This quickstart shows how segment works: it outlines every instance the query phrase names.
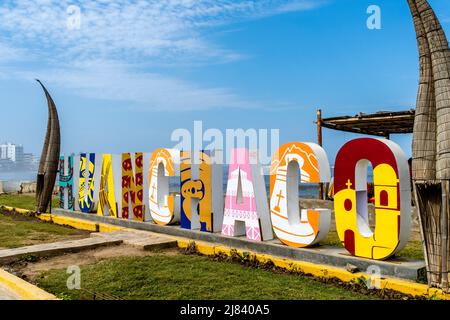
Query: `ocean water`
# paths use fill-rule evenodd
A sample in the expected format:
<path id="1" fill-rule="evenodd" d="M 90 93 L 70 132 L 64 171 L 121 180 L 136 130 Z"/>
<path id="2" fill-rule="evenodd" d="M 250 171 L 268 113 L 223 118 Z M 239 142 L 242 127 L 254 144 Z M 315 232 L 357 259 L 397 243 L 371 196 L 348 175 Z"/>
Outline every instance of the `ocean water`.
<path id="1" fill-rule="evenodd" d="M 313 199 L 318 198 L 318 184 L 299 184 L 299 197 L 305 199 Z M 179 178 L 175 177 L 169 179 L 169 192 L 179 192 L 180 188 L 180 183 Z M 270 186 L 270 176 L 265 175 L 265 182 L 267 195 L 269 194 Z M 228 174 L 224 178 L 223 190 L 225 194 L 227 187 L 227 182 Z"/>
<path id="2" fill-rule="evenodd" d="M 306 199 L 313 199 L 318 198 L 319 195 L 318 184 L 299 184 L 299 197 Z M 180 188 L 180 182 L 179 177 L 169 178 L 169 192 L 179 192 Z M 263 167 L 264 178 L 265 182 L 266 190 L 267 194 L 269 194 L 270 186 L 270 177 L 268 167 Z M 223 189 L 225 194 L 227 189 L 228 171 L 228 166 L 224 165 L 223 168 Z"/>
<path id="3" fill-rule="evenodd" d="M 20 186 L 22 182 L 29 182 L 36 181 L 36 179 L 37 173 L 35 172 L 26 171 L 22 172 L 8 172 L 0 171 L 0 180 L 2 183 L 2 188 L 4 192 L 16 192 L 20 190 Z"/>
<path id="4" fill-rule="evenodd" d="M 12 182 L 13 181 L 19 182 L 22 181 L 35 181 L 37 176 L 37 172 L 33 171 L 8 172 L 0 171 L 0 181 Z"/>
<path id="5" fill-rule="evenodd" d="M 20 183 L 23 182 L 36 181 L 36 172 L 0 172 L 0 181 L 3 181 L 3 189 L 7 192 L 12 192 L 16 191 L 20 189 Z M 313 184 L 299 184 L 299 196 L 302 198 L 318 198 L 318 186 Z M 180 184 L 179 177 L 174 177 L 169 179 L 170 188 L 170 192 L 179 192 Z M 224 169 L 224 175 L 223 179 L 224 183 L 223 189 L 225 193 L 227 187 L 228 171 Z M 270 186 L 270 176 L 265 174 L 265 181 L 267 194 L 269 192 Z"/>

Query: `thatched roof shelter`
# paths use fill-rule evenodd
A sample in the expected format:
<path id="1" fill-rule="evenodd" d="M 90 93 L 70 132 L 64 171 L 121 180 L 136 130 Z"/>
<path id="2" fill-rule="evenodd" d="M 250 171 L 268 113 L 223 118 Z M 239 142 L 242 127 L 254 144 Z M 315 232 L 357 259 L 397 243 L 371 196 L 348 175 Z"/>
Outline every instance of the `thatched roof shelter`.
<path id="1" fill-rule="evenodd" d="M 389 139 L 391 134 L 404 134 L 413 133 L 415 114 L 415 110 L 411 109 L 406 111 L 390 112 L 384 111 L 371 114 L 360 113 L 353 116 L 343 116 L 328 118 L 322 118 L 322 112 L 319 108 L 317 112 L 317 122 L 318 144 L 322 146 L 323 142 L 322 128 L 326 128 L 339 131 L 384 137 Z M 319 198 L 323 199 L 325 194 L 324 185 L 320 183 L 319 188 Z"/>
<path id="2" fill-rule="evenodd" d="M 340 131 L 363 134 L 389 138 L 393 134 L 402 134 L 413 133 L 415 113 L 414 108 L 406 111 L 392 112 L 388 112 L 384 111 L 371 114 L 360 113 L 353 116 L 344 116 L 329 118 L 322 118 L 321 112 L 319 109 L 317 125 L 321 128 L 326 128 Z"/>
<path id="3" fill-rule="evenodd" d="M 319 108 L 317 111 L 317 122 L 318 144 L 322 146 L 323 144 L 323 139 L 322 128 L 325 128 L 338 131 L 383 137 L 389 139 L 392 134 L 413 134 L 414 128 L 416 113 L 415 109 L 412 109 L 404 111 L 383 111 L 370 114 L 362 113 L 352 116 L 342 116 L 326 118 L 322 118 L 322 112 Z M 323 184 L 320 184 L 319 189 L 319 198 L 324 199 L 324 188 Z"/>

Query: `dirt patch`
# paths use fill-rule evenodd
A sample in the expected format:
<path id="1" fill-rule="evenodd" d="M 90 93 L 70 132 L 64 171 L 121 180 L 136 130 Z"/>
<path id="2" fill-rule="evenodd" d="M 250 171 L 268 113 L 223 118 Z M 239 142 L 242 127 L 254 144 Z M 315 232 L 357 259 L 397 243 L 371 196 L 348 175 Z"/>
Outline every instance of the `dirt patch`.
<path id="1" fill-rule="evenodd" d="M 26 213 L 19 213 L 13 210 L 12 211 L 6 210 L 2 210 L 1 206 L 0 208 L 0 213 L 4 215 L 4 216 L 8 216 L 14 218 L 14 220 L 21 221 L 36 221 L 40 222 L 45 223 L 45 222 L 36 218 L 37 214 L 31 211 Z"/>
<path id="2" fill-rule="evenodd" d="M 137 257 L 151 256 L 156 254 L 173 255 L 181 254 L 178 248 L 167 249 L 163 251 L 145 251 L 141 249 L 126 245 L 116 245 L 118 246 L 107 247 L 103 247 L 91 250 L 75 253 L 64 254 L 59 256 L 44 258 L 40 258 L 36 261 L 19 261 L 9 265 L 5 266 L 5 269 L 23 278 L 32 281 L 43 272 L 56 269 L 64 269 L 72 265 L 80 266 L 92 264 L 111 258 L 128 256 Z"/>

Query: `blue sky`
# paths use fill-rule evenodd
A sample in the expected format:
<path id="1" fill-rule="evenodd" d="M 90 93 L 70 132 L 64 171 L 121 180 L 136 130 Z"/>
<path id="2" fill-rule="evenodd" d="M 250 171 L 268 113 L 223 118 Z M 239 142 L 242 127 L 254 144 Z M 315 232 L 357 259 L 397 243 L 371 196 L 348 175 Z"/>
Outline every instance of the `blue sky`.
<path id="1" fill-rule="evenodd" d="M 351 115 L 361 112 L 408 109 L 415 106 L 418 77 L 418 57 L 414 31 L 406 0 L 299 0 L 219 1 L 203 0 L 141 1 L 55 1 L 49 0 L 15 1 L 5 0 L 0 3 L 0 89 L 1 113 L 0 140 L 24 144 L 27 151 L 39 154 L 45 131 L 47 114 L 44 96 L 33 78 L 39 78 L 47 85 L 58 107 L 61 119 L 63 152 L 117 152 L 150 151 L 158 147 L 172 147 L 170 137 L 173 130 L 179 128 L 192 129 L 194 120 L 203 120 L 205 128 L 280 129 L 281 141 L 316 141 L 315 112 L 319 106 L 326 116 Z M 325 147 L 332 163 L 338 149 L 347 141 L 359 136 L 325 130 Z M 450 7 L 447 0 L 430 0 L 448 35 L 450 31 Z M 367 7 L 373 4 L 380 6 L 382 14 L 382 30 L 370 30 L 366 27 Z M 81 27 L 75 30 L 67 30 L 67 9 L 71 4 L 81 8 Z M 393 138 L 410 155 L 411 135 Z"/>

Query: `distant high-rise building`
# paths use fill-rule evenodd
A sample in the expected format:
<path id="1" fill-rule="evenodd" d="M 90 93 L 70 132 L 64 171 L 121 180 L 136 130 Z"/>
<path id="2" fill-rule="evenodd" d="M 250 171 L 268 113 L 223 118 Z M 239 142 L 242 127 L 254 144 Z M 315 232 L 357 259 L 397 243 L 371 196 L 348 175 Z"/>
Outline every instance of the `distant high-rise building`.
<path id="1" fill-rule="evenodd" d="M 21 145 L 16 145 L 9 142 L 7 143 L 0 144 L 0 170 L 4 171 L 25 170 L 35 170 L 37 167 L 39 159 L 30 153 L 24 153 L 24 147 Z"/>
<path id="2" fill-rule="evenodd" d="M 31 153 L 24 153 L 23 156 L 23 163 L 28 164 L 35 164 L 37 162 L 37 158 Z"/>
<path id="3" fill-rule="evenodd" d="M 9 160 L 15 162 L 23 162 L 24 160 L 24 149 L 22 145 L 17 145 L 8 142 L 0 145 L 0 160 Z"/>

